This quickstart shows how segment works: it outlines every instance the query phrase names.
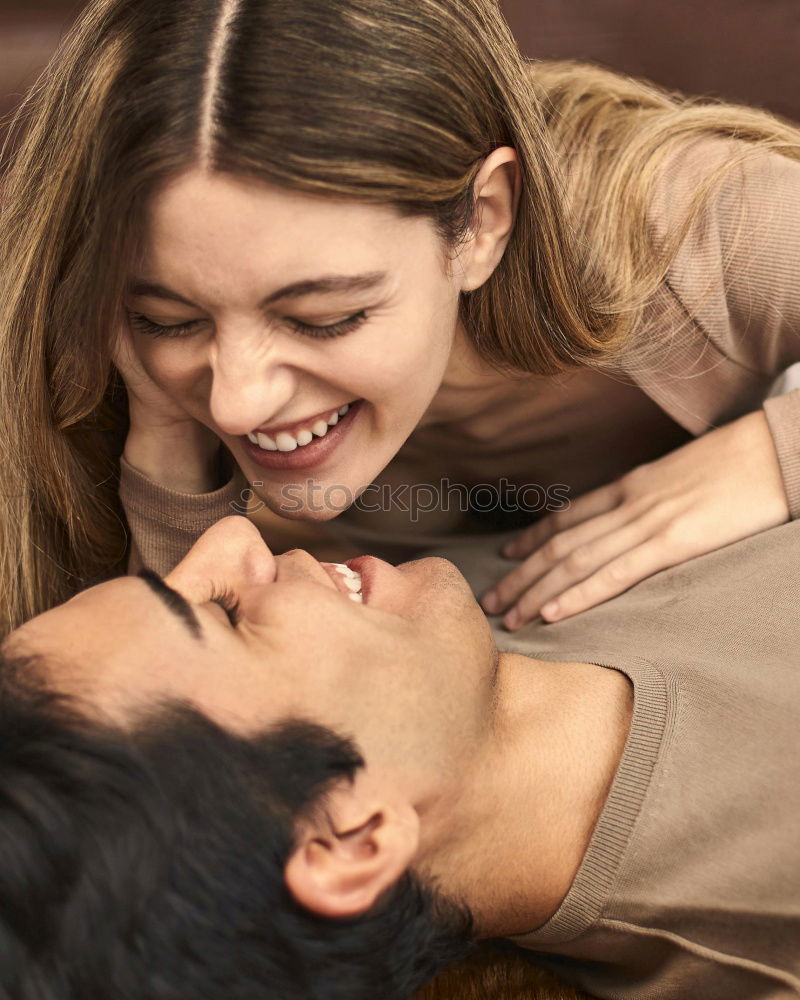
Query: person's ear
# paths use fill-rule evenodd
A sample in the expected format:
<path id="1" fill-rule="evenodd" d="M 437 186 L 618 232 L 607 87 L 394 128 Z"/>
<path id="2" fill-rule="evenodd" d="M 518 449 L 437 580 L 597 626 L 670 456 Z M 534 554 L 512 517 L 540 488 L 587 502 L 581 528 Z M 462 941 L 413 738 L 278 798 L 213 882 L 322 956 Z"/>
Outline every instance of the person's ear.
<path id="1" fill-rule="evenodd" d="M 407 869 L 416 853 L 419 842 L 419 818 L 413 806 L 396 796 L 385 794 L 361 769 L 351 785 L 343 782 L 327 795 L 325 808 L 312 818 L 298 824 L 296 846 L 286 865 L 284 873 L 288 888 L 297 901 L 313 912 L 327 917 L 347 917 L 366 912 L 383 892 L 391 887 Z"/>
<path id="2" fill-rule="evenodd" d="M 497 149 L 487 156 L 474 180 L 474 222 L 470 237 L 461 249 L 458 257 L 461 267 L 460 291 L 472 291 L 486 282 L 501 260 L 513 231 L 520 198 L 522 181 L 518 155 L 513 148 L 505 146 Z"/>

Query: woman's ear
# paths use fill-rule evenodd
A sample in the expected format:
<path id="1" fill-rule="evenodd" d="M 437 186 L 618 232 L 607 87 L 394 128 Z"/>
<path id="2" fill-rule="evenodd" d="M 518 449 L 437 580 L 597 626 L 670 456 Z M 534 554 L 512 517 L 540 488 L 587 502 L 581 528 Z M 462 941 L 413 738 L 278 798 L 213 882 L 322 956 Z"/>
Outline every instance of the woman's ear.
<path id="1" fill-rule="evenodd" d="M 327 794 L 325 808 L 310 820 L 300 821 L 296 846 L 286 865 L 284 873 L 288 888 L 297 901 L 313 912 L 327 917 L 350 917 L 366 912 L 383 892 L 392 886 L 408 868 L 417 851 L 419 840 L 419 820 L 415 808 L 391 794 L 383 794 L 363 769 L 356 775 L 352 785 L 343 783 Z"/>
<path id="2" fill-rule="evenodd" d="M 514 228 L 521 192 L 522 179 L 518 155 L 513 148 L 506 146 L 495 150 L 486 158 L 474 180 L 474 215 L 475 221 L 470 238 L 462 247 L 457 259 L 461 265 L 461 291 L 472 291 L 486 282 L 501 260 Z"/>

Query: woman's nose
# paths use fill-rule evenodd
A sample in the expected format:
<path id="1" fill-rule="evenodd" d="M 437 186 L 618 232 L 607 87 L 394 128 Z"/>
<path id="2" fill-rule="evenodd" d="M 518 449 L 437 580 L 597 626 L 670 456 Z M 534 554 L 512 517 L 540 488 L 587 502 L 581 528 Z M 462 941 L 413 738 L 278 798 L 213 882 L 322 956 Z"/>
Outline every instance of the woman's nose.
<path id="1" fill-rule="evenodd" d="M 276 573 L 275 558 L 252 522 L 240 515 L 232 515 L 217 522 L 202 535 L 183 559 L 165 578 L 168 583 L 190 600 L 201 602 L 210 599 L 210 589 L 221 592 L 229 589 L 238 594 L 252 587 L 259 587 L 274 581 Z"/>
<path id="2" fill-rule="evenodd" d="M 224 433 L 233 436 L 245 435 L 275 420 L 276 416 L 285 410 L 296 391 L 294 371 L 283 358 L 279 358 L 270 345 L 248 347 L 240 342 L 220 346 L 212 362 L 212 377 L 209 402 L 209 413 L 216 426 Z"/>

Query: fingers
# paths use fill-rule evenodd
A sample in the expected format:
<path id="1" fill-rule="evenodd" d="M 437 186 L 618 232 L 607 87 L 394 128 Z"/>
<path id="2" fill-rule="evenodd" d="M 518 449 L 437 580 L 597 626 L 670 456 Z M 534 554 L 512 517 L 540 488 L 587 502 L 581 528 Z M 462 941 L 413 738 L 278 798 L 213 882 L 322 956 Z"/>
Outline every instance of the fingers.
<path id="1" fill-rule="evenodd" d="M 509 558 L 523 558 L 538 549 L 550 538 L 580 523 L 611 511 L 622 501 L 622 488 L 620 482 L 614 482 L 581 496 L 565 510 L 556 512 L 542 519 L 524 530 L 504 547 L 502 553 Z"/>
<path id="2" fill-rule="evenodd" d="M 502 613 L 538 580 L 566 561 L 576 570 L 583 564 L 584 555 L 581 549 L 595 540 L 620 528 L 632 515 L 618 507 L 611 511 L 589 519 L 568 530 L 560 532 L 551 537 L 485 594 L 481 602 L 484 610 L 491 614 Z M 571 582 L 576 582 L 582 576 L 576 576 Z"/>
<path id="3" fill-rule="evenodd" d="M 575 548 L 555 566 L 522 594 L 503 619 L 508 628 L 516 629 L 540 614 L 549 622 L 566 616 L 566 609 L 571 607 L 584 609 L 618 594 L 639 580 L 657 570 L 650 568 L 648 542 L 653 533 L 646 519 L 637 519 Z M 553 599 L 558 599 L 558 608 L 552 606 Z M 570 594 L 567 604 L 561 602 Z"/>
<path id="4" fill-rule="evenodd" d="M 558 621 L 588 609 L 617 596 L 653 574 L 677 564 L 681 559 L 671 555 L 658 537 L 652 537 L 633 549 L 629 550 L 606 564 L 599 570 L 578 584 L 567 589 L 556 598 L 549 601 L 541 608 L 542 617 L 549 622 Z"/>

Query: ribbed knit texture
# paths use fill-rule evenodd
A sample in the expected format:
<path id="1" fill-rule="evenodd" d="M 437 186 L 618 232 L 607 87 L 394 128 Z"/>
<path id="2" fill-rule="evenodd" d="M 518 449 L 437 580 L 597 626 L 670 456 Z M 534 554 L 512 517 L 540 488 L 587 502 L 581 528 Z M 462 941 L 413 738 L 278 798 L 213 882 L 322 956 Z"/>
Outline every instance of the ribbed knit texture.
<path id="1" fill-rule="evenodd" d="M 212 493 L 195 495 L 179 493 L 157 484 L 131 466 L 123 456 L 121 460 L 120 495 L 132 535 L 132 542 L 128 568 L 131 573 L 145 566 L 163 575 L 171 571 L 206 529 L 224 517 L 243 512 L 242 492 L 246 485 L 238 468 L 228 482 Z"/>
<path id="2" fill-rule="evenodd" d="M 792 519 L 800 519 L 800 389 L 796 389 L 788 393 L 768 399 L 764 402 L 764 407 L 776 448 L 780 465 Z"/>
<path id="3" fill-rule="evenodd" d="M 553 917 L 535 933 L 536 947 L 573 939 L 593 923 L 605 905 L 617 874 L 620 862 L 627 848 L 663 744 L 668 721 L 668 701 L 665 680 L 652 664 L 629 656 L 625 661 L 625 671 L 634 683 L 635 709 L 623 758 L 602 814 L 571 890 Z M 568 662 L 591 662 L 598 666 L 615 668 L 615 663 L 604 663 L 592 658 L 588 650 L 559 649 L 557 655 L 546 653 L 537 658 Z M 522 652 L 526 651 L 523 645 L 501 640 L 506 648 Z"/>

